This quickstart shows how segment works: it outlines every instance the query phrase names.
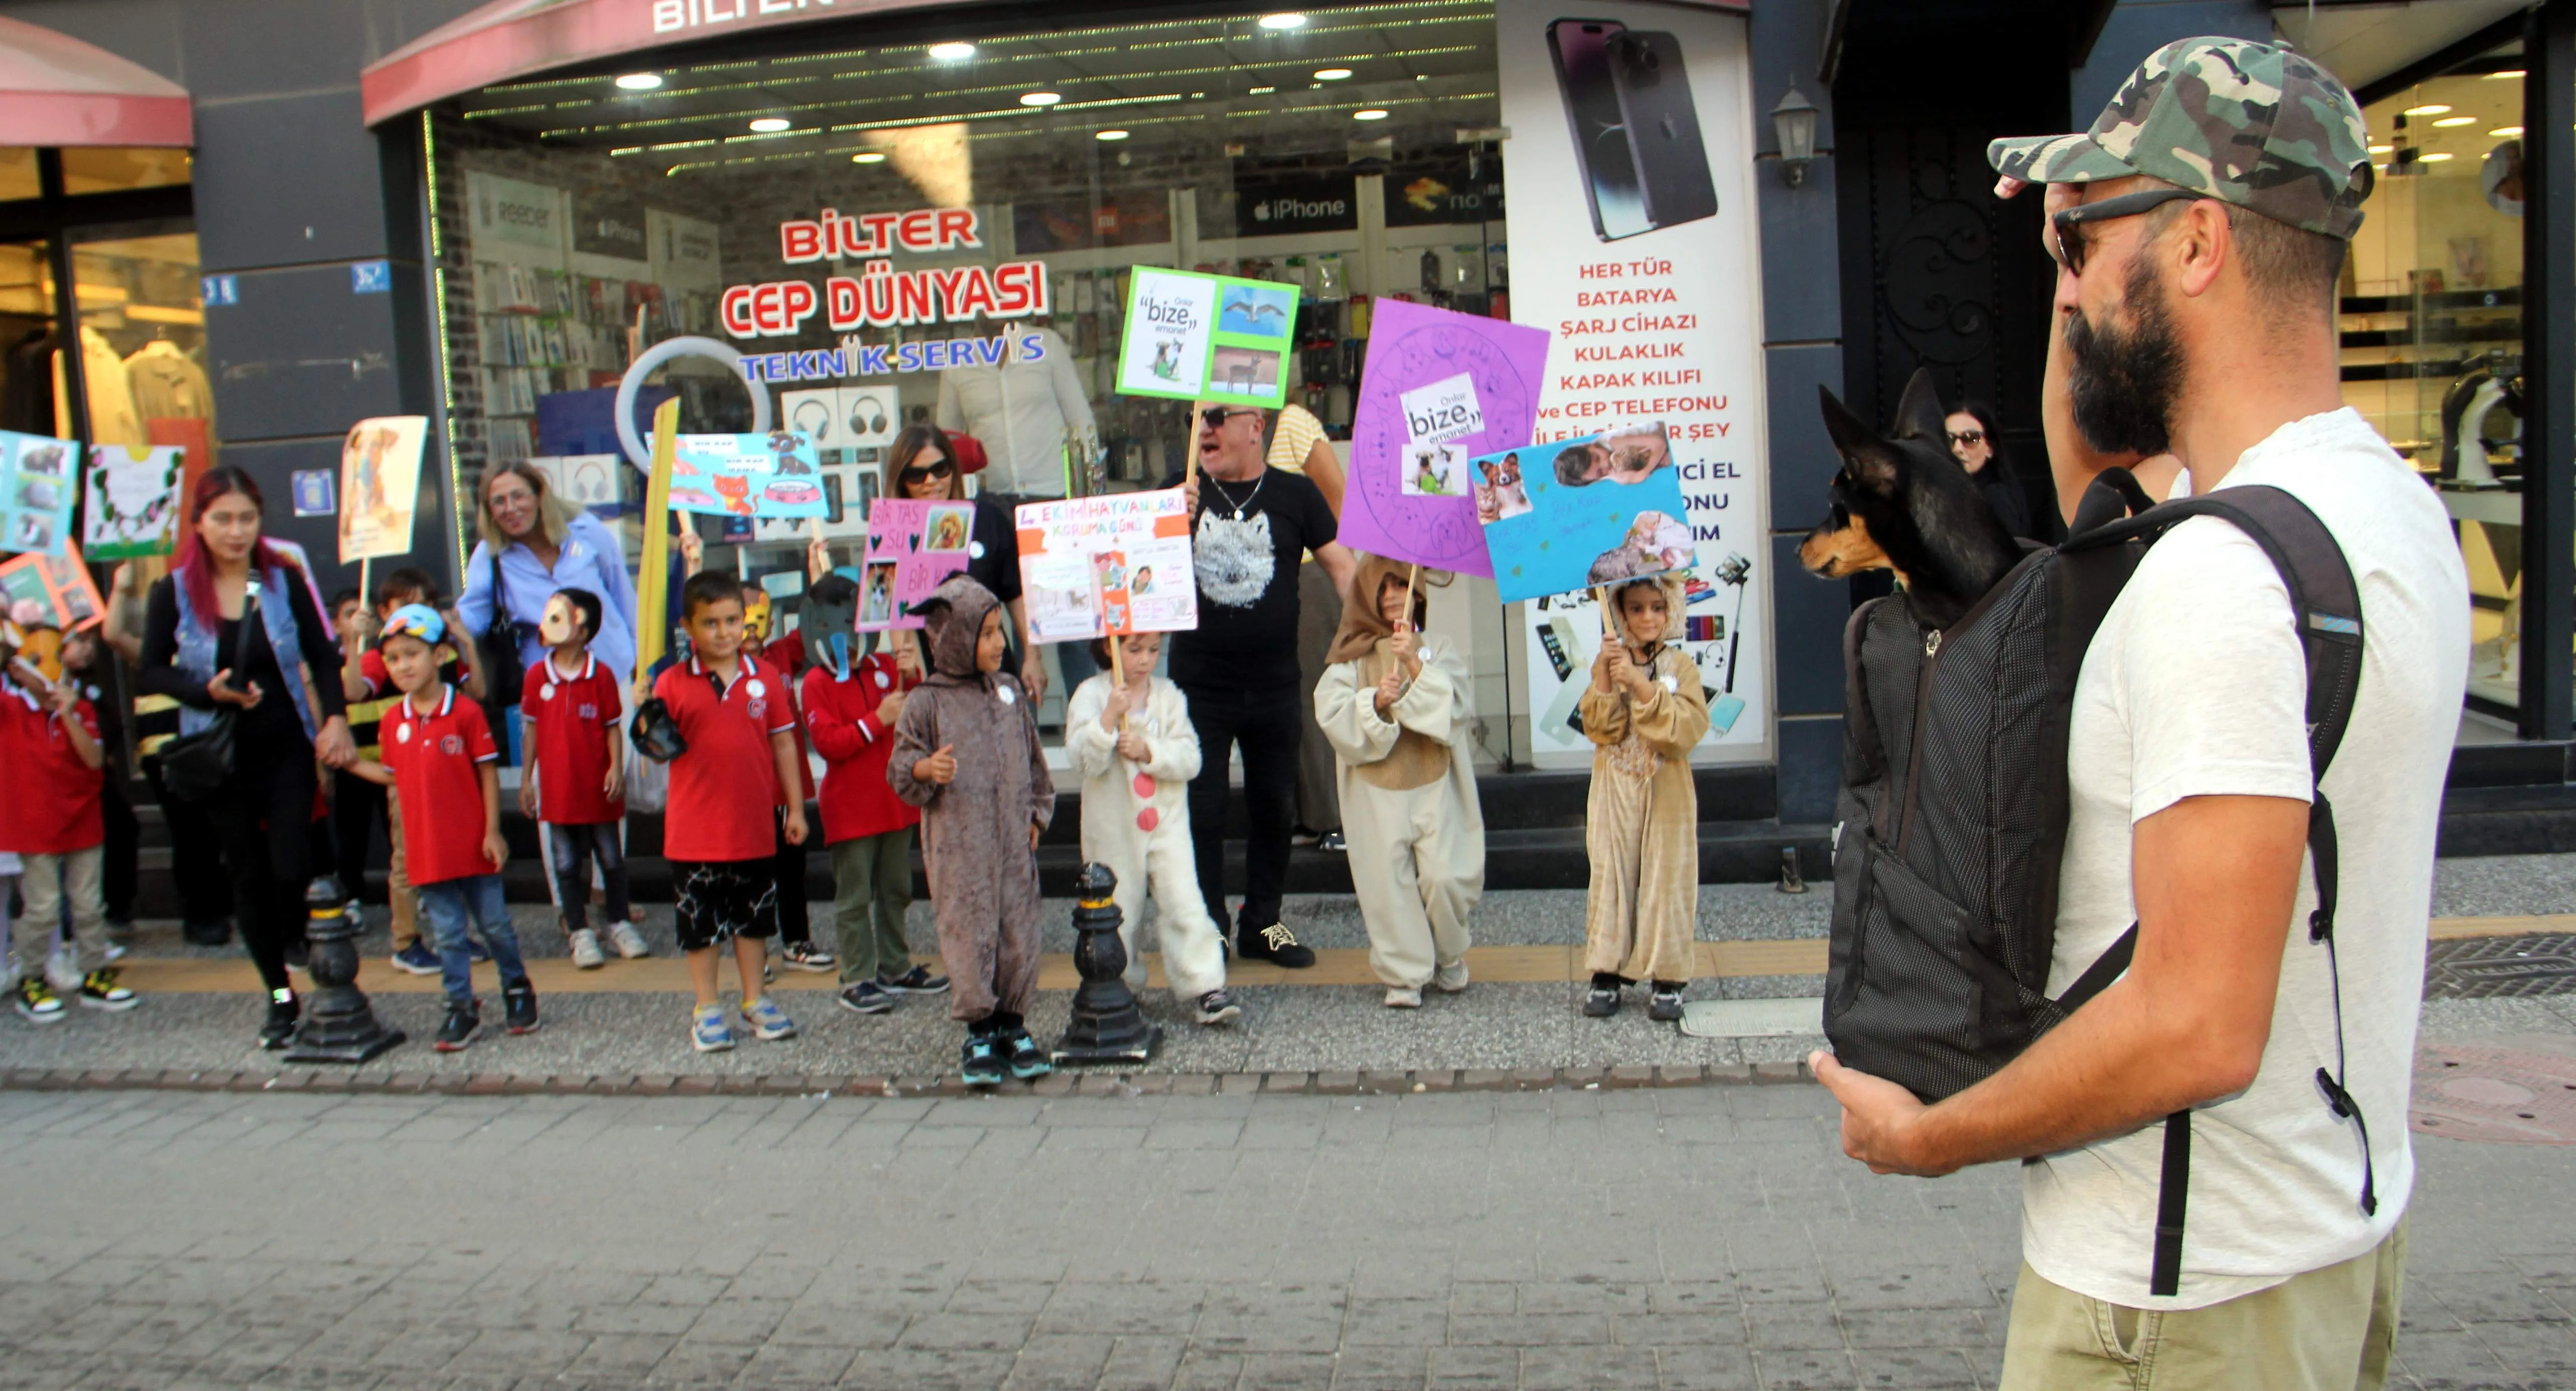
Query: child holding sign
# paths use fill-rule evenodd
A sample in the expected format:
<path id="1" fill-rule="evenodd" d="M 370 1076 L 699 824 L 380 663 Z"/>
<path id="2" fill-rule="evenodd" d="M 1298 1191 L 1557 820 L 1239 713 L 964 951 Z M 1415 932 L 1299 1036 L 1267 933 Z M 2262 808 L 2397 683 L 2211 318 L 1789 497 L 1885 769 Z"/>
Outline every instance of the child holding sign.
<path id="1" fill-rule="evenodd" d="M 1649 1019 L 1677 1022 L 1693 965 L 1698 871 L 1696 791 L 1687 755 L 1710 728 L 1705 697 L 1695 665 L 1678 645 L 1684 630 L 1684 581 L 1678 573 L 1625 583 L 1609 593 L 1606 621 L 1610 626 L 1579 707 L 1584 732 L 1596 747 L 1587 810 L 1587 846 L 1591 875 L 1587 903 L 1585 960 L 1592 982 L 1582 1013 L 1598 1018 L 1616 1014 L 1624 985 L 1651 980 Z"/>
<path id="2" fill-rule="evenodd" d="M 1133 633 L 1092 643 L 1093 656 L 1103 670 L 1078 686 L 1067 708 L 1067 754 L 1083 776 L 1082 843 L 1084 860 L 1105 864 L 1116 876 L 1114 895 L 1128 957 L 1127 983 L 1141 991 L 1148 976 L 1136 946 L 1150 880 L 1166 977 L 1175 995 L 1195 1002 L 1195 1018 L 1202 1026 L 1229 1023 L 1242 1013 L 1225 988 L 1223 942 L 1206 908 L 1196 870 L 1188 805 L 1188 786 L 1200 771 L 1201 751 L 1185 698 L 1173 682 L 1153 675 L 1163 646 L 1160 633 Z"/>
<path id="3" fill-rule="evenodd" d="M 1469 671 L 1452 644 L 1420 632 L 1428 600 L 1407 566 L 1378 556 L 1362 556 L 1316 695 L 1316 720 L 1338 756 L 1338 790 L 1352 877 L 1371 944 L 1371 965 L 1387 987 L 1387 1007 L 1419 1008 L 1425 986 L 1451 994 L 1467 988 L 1468 916 L 1481 893 L 1485 854 L 1483 823 L 1467 741 L 1472 714 Z"/>

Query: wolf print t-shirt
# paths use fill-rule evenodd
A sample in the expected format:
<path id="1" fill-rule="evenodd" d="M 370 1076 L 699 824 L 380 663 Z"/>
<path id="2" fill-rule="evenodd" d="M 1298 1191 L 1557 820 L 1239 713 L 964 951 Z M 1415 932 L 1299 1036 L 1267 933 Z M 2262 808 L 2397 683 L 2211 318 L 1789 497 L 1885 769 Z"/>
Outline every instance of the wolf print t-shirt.
<path id="1" fill-rule="evenodd" d="M 1298 568 L 1303 555 L 1336 540 L 1336 520 L 1318 487 L 1303 475 L 1267 467 L 1252 480 L 1229 484 L 1202 472 L 1199 481 L 1200 508 L 1193 537 L 1199 607 L 1199 628 L 1172 635 L 1171 678 L 1184 687 L 1293 688 L 1301 678 L 1297 662 Z M 1164 486 L 1179 487 L 1182 479 L 1176 473 Z"/>

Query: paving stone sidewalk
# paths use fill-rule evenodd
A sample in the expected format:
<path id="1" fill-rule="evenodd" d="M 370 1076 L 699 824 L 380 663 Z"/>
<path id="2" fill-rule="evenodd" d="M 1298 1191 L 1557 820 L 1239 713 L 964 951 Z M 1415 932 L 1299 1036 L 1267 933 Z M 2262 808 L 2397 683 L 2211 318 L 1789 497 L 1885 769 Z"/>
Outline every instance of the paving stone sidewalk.
<path id="1" fill-rule="evenodd" d="M 166 1092 L 0 1093 L 0 1156 L 18 1177 L 0 1203 L 0 1359 L 13 1385 L 100 1387 L 556 1388 L 658 1386 L 938 1388 L 1977 1387 L 1993 1385 L 2017 1254 L 2015 1172 L 2006 1165 L 1935 1182 L 1874 1178 L 1836 1153 L 1829 1098 L 1797 1087 L 1370 1097 L 663 1098 L 213 1096 Z M 2401 1386 L 2576 1387 L 2576 1218 L 2564 1201 L 2566 1150 L 2421 1139 Z"/>

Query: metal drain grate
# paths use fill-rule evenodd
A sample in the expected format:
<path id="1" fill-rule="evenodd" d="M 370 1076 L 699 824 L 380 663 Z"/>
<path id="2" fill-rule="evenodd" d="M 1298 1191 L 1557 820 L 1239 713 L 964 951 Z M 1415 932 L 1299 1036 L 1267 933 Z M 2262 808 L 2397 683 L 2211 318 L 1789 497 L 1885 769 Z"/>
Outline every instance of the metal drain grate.
<path id="1" fill-rule="evenodd" d="M 2417 1133 L 2488 1142 L 2564 1145 L 2576 1144 L 2576 1039 L 2552 1035 L 2503 1038 L 2489 1041 L 2425 1043 L 2419 1048 L 2414 1075 L 2411 1123 Z"/>
<path id="2" fill-rule="evenodd" d="M 2576 993 L 2576 935 L 2546 934 L 2504 938 L 2476 938 L 2433 942 L 2427 957 L 2426 996 L 2436 998 L 2488 998 L 2542 996 Z"/>

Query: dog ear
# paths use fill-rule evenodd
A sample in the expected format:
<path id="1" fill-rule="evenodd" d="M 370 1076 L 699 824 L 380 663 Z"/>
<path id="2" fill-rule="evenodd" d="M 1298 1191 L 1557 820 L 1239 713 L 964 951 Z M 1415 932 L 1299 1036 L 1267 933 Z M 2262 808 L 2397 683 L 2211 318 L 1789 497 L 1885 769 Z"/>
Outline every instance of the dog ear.
<path id="1" fill-rule="evenodd" d="M 1909 380 L 1899 400 L 1891 426 L 1891 436 L 1900 439 L 1917 439 L 1946 445 L 1946 415 L 1942 408 L 1938 391 L 1928 368 L 1918 368 Z"/>
<path id="2" fill-rule="evenodd" d="M 1847 471 L 1857 484 L 1882 497 L 1893 496 L 1900 463 L 1894 451 L 1872 430 L 1839 401 L 1828 388 L 1819 385 L 1822 412 L 1829 436 L 1847 463 Z"/>
<path id="3" fill-rule="evenodd" d="M 1819 391 L 1821 412 L 1830 438 L 1839 452 L 1849 455 L 1861 446 L 1876 439 L 1876 433 L 1853 414 L 1829 389 L 1820 384 Z"/>

